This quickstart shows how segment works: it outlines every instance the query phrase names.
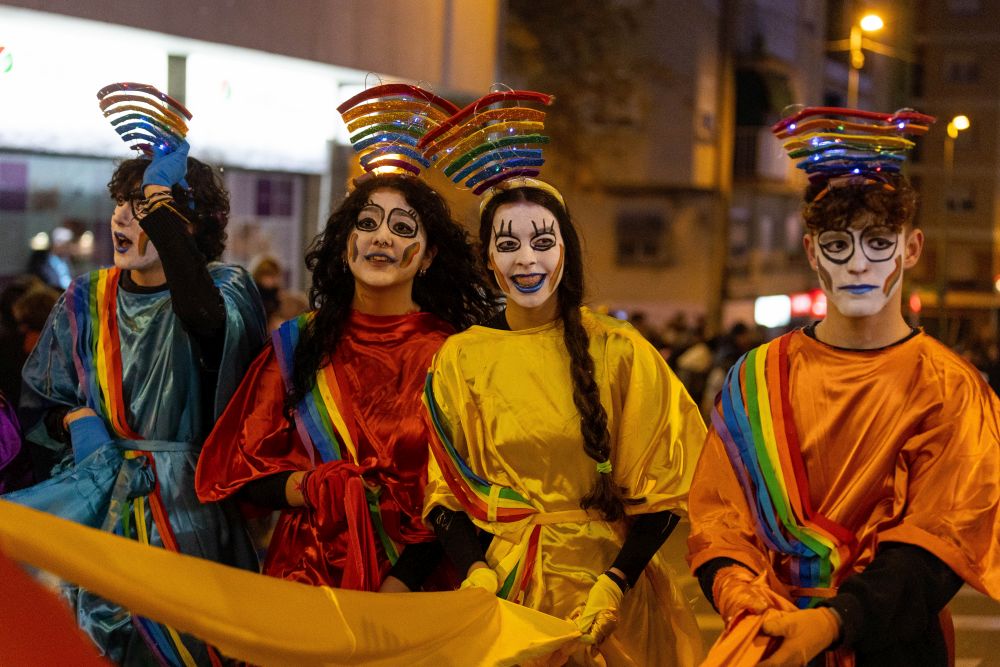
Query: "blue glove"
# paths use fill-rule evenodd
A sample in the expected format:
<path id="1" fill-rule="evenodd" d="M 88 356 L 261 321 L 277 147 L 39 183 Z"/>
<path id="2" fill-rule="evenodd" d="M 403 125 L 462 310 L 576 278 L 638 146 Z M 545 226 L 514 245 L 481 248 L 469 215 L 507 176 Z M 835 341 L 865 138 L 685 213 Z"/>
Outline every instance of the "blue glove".
<path id="1" fill-rule="evenodd" d="M 171 152 L 161 152 L 158 147 L 154 147 L 154 157 L 145 170 L 143 178 L 142 186 L 153 185 L 159 185 L 170 188 L 175 184 L 187 189 L 188 185 L 185 179 L 189 146 L 188 142 L 184 140 Z"/>
<path id="2" fill-rule="evenodd" d="M 91 415 L 76 419 L 69 424 L 68 429 L 70 434 L 75 462 L 78 464 L 99 448 L 113 441 L 108 433 L 103 420 L 99 416 Z"/>

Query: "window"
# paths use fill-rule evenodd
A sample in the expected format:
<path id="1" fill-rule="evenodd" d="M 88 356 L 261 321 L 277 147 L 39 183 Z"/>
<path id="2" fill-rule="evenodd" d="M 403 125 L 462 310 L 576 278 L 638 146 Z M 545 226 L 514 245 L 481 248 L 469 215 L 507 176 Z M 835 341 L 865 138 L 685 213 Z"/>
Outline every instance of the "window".
<path id="1" fill-rule="evenodd" d="M 670 266 L 675 260 L 671 247 L 671 226 L 664 215 L 655 211 L 645 211 L 643 212 L 627 212 L 620 214 L 616 222 L 616 257 L 618 265 L 627 266 Z"/>
<path id="2" fill-rule="evenodd" d="M 947 211 L 959 212 L 964 211 L 966 212 L 975 210 L 975 201 L 974 190 L 970 185 L 960 184 L 953 184 L 947 195 L 946 202 Z"/>
<path id="3" fill-rule="evenodd" d="M 956 16 L 973 16 L 979 14 L 981 10 L 981 0 L 947 0 L 947 9 L 950 14 Z"/>
<path id="4" fill-rule="evenodd" d="M 978 59 L 975 55 L 967 53 L 947 53 L 942 61 L 943 73 L 944 80 L 950 83 L 961 84 L 969 84 L 978 82 L 980 77 L 980 67 Z"/>
<path id="5" fill-rule="evenodd" d="M 293 209 L 293 183 L 291 179 L 283 178 L 259 178 L 256 184 L 256 214 L 262 216 L 279 216 L 288 217 L 292 215 Z"/>

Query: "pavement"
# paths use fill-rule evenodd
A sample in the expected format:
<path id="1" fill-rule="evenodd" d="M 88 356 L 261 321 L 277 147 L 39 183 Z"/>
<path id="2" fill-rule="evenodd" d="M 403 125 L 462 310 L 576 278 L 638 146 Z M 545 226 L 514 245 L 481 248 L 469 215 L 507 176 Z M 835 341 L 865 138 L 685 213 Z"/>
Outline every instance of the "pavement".
<path id="1" fill-rule="evenodd" d="M 1000 667 L 1000 604 L 965 585 L 949 604 L 956 629 L 956 658 L 955 667 Z M 720 634 L 723 626 L 721 619 L 704 598 L 696 579 L 689 574 L 684 560 L 689 523 L 682 521 L 668 540 L 666 547 L 669 563 L 678 576 L 678 582 L 687 600 L 692 604 L 707 650 Z"/>

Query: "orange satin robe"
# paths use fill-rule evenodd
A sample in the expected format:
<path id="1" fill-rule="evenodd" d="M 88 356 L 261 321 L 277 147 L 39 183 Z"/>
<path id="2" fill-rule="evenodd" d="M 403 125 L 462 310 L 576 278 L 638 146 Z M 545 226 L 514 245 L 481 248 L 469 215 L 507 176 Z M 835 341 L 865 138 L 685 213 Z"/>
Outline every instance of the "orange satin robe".
<path id="1" fill-rule="evenodd" d="M 394 542 L 403 545 L 434 540 L 434 534 L 420 521 L 428 455 L 428 437 L 423 420 L 422 389 L 433 355 L 453 330 L 446 322 L 427 312 L 396 316 L 372 316 L 354 312 L 349 318 L 332 358 L 343 392 L 350 393 L 355 411 L 342 417 L 356 422 L 358 463 L 365 484 L 380 487 L 380 511 L 385 529 Z M 308 470 L 315 467 L 295 428 L 291 428 L 282 411 L 286 389 L 272 343 L 253 364 L 202 449 L 195 484 L 201 501 L 216 501 L 236 494 L 246 483 L 283 471 Z M 296 507 L 283 510 L 274 531 L 263 568 L 265 574 L 304 583 L 340 587 L 346 561 L 360 558 L 367 547 L 353 539 L 346 523 L 336 536 L 320 534 L 318 514 L 323 508 Z M 390 567 L 381 545 L 375 545 L 380 572 L 368 573 L 363 588 L 376 590 Z M 369 521 L 366 511 L 354 521 Z"/>
<path id="2" fill-rule="evenodd" d="M 853 532 L 858 544 L 850 571 L 862 572 L 875 556 L 880 541 L 914 544 L 934 554 L 973 587 L 1000 600 L 1000 401 L 973 367 L 930 336 L 921 333 L 888 348 L 869 351 L 845 350 L 828 346 L 799 331 L 792 334 L 789 344 L 789 391 L 814 509 Z M 755 533 L 750 512 L 721 441 L 713 427 L 709 434 L 691 486 L 689 560 L 692 571 L 713 558 L 729 557 L 759 572 L 769 571 L 772 583 L 787 563 L 787 557 L 769 551 Z"/>

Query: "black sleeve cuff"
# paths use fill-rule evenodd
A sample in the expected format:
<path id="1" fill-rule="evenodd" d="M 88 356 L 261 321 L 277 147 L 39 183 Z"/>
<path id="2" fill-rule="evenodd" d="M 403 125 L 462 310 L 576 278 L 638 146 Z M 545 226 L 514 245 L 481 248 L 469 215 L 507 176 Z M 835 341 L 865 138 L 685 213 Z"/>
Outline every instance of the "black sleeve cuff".
<path id="1" fill-rule="evenodd" d="M 444 555 L 444 551 L 440 542 L 434 541 L 406 545 L 397 561 L 392 567 L 388 574 L 402 581 L 410 591 L 419 591 L 425 580 L 439 564 Z"/>
<path id="2" fill-rule="evenodd" d="M 713 597 L 713 586 L 715 578 L 719 570 L 733 565 L 737 565 L 743 567 L 752 572 L 746 565 L 736 560 L 724 557 L 720 557 L 709 560 L 699 567 L 695 573 L 702 591 L 705 597 L 717 612 L 719 612 Z"/>
<path id="3" fill-rule="evenodd" d="M 829 647 L 829 651 L 842 647 L 852 647 L 857 643 L 864 625 L 864 606 L 858 598 L 848 593 L 840 593 L 833 597 L 819 602 L 817 606 L 827 607 L 835 610 L 840 618 L 841 624 L 839 638 Z"/>
<path id="4" fill-rule="evenodd" d="M 668 510 L 637 516 L 628 529 L 623 545 L 612 566 L 622 571 L 625 575 L 628 587 L 634 586 L 639 576 L 651 559 L 667 539 L 679 521 L 679 517 Z"/>
<path id="5" fill-rule="evenodd" d="M 226 316 L 221 294 L 209 274 L 206 261 L 187 227 L 186 219 L 176 213 L 171 207 L 161 206 L 150 213 L 139 224 L 155 247 L 160 257 L 171 294 L 172 307 L 188 334 L 209 339 L 224 327 Z"/>
<path id="6" fill-rule="evenodd" d="M 471 565 L 480 561 L 485 561 L 485 551 L 479 540 L 476 527 L 464 512 L 450 510 L 441 506 L 437 506 L 428 514 L 428 519 L 442 545 L 445 553 L 457 570 L 460 577 L 464 578 Z"/>
<path id="7" fill-rule="evenodd" d="M 290 507 L 287 499 L 286 488 L 287 480 L 295 471 L 283 471 L 248 482 L 238 491 L 238 499 L 267 509 L 284 509 Z"/>

